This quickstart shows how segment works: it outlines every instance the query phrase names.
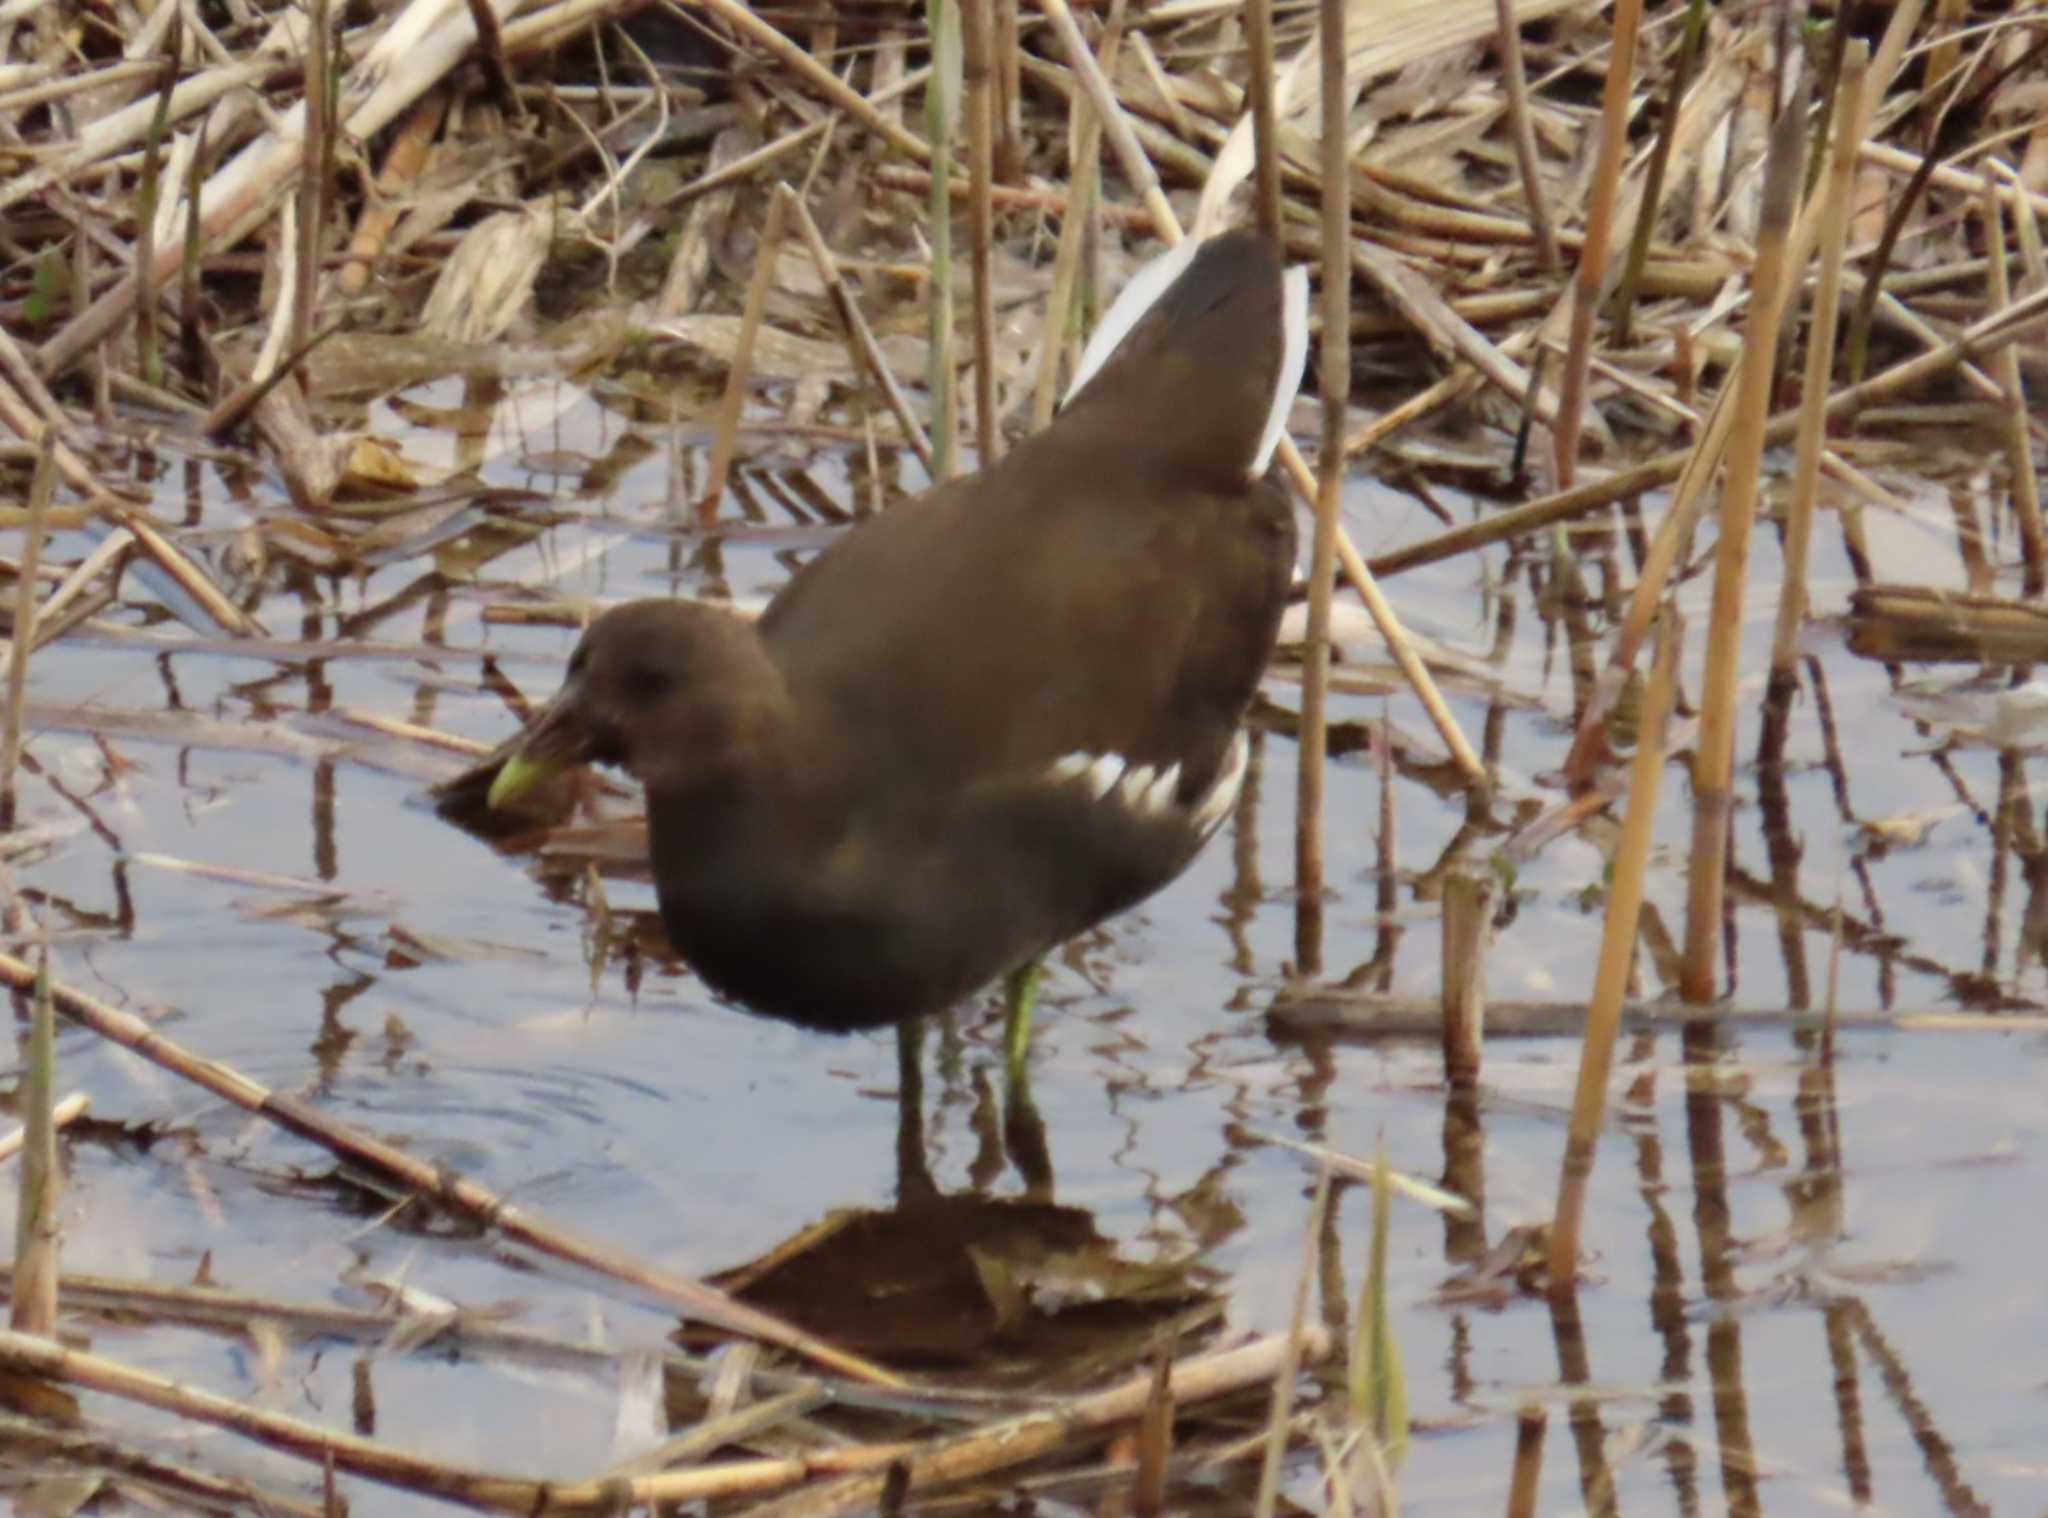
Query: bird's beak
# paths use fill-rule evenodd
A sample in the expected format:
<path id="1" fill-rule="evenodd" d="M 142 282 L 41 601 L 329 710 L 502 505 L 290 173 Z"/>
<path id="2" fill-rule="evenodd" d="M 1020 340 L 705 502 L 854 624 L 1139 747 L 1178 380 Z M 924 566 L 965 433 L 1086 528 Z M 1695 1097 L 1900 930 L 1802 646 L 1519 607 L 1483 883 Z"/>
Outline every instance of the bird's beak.
<path id="1" fill-rule="evenodd" d="M 570 766 L 589 760 L 592 752 L 591 733 L 579 710 L 574 683 L 563 688 L 509 746 L 486 796 L 486 806 L 495 809 L 534 789 Z"/>

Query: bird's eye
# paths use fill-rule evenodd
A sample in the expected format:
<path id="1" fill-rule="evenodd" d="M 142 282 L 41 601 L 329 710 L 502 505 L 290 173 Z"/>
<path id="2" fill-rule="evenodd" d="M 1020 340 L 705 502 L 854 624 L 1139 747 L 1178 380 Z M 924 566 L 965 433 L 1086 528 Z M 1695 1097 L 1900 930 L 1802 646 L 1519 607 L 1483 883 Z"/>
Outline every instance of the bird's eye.
<path id="1" fill-rule="evenodd" d="M 630 695 L 637 700 L 655 700 L 666 694 L 673 684 L 673 674 L 665 667 L 651 663 L 635 663 L 628 666 L 625 676 L 625 682 Z"/>

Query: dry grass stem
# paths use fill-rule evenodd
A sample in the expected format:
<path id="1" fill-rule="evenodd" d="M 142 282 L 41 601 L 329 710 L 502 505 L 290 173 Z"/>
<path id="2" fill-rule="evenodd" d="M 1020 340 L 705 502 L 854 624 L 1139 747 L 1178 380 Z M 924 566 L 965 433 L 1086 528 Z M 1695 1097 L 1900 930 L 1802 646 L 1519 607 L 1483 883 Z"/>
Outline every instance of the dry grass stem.
<path id="1" fill-rule="evenodd" d="M 1312 1287 L 1317 1277 L 1318 1252 L 1331 1195 L 1332 1173 L 1327 1166 L 1320 1170 L 1304 1230 L 1303 1256 L 1290 1319 L 1290 1329 L 1284 1340 L 1280 1361 L 1271 1378 L 1272 1398 L 1265 1431 L 1259 1483 L 1253 1509 L 1254 1518 L 1272 1518 L 1277 1502 L 1285 1452 L 1293 1426 L 1292 1412 L 1297 1391 L 1295 1383 L 1311 1329 L 1307 1314 Z M 1341 0 L 1326 0 L 1326 4 L 1341 4 Z"/>
<path id="2" fill-rule="evenodd" d="M 1610 243 L 1616 196 L 1626 144 L 1627 108 L 1633 84 L 1636 36 L 1641 23 L 1641 0 L 1617 0 L 1603 95 L 1598 157 L 1584 215 L 1586 229 L 1574 280 L 1569 333 L 1560 388 L 1559 417 L 1553 440 L 1554 471 L 1559 488 L 1568 488 L 1574 483 L 1594 325 Z"/>
<path id="3" fill-rule="evenodd" d="M 22 748 L 28 659 L 34 647 L 37 618 L 37 587 L 51 501 L 55 489 L 55 429 L 45 424 L 41 431 L 40 444 L 32 481 L 16 583 L 9 650 L 4 734 L 0 732 L 0 830 L 11 830 L 16 826 L 18 772 Z"/>
<path id="4" fill-rule="evenodd" d="M 882 394 L 907 443 L 929 471 L 933 467 L 934 449 L 862 312 L 853 293 L 803 200 L 792 200 L 797 223 L 859 368 Z"/>
<path id="5" fill-rule="evenodd" d="M 2027 402 L 2017 349 L 2008 345 L 1992 358 L 1993 369 L 2001 390 L 2001 408 L 2012 507 L 2018 524 L 2024 573 L 2023 593 L 2036 598 L 2048 584 L 2048 533 L 2044 531 L 2039 485 L 2034 463 Z M 1987 183 L 1982 205 L 1989 270 L 1987 315 L 1994 316 L 2010 308 L 2012 295 L 2007 267 L 2004 228 L 1997 189 Z"/>
<path id="6" fill-rule="evenodd" d="M 1505 89 L 1508 117 L 1526 202 L 1530 232 L 1536 247 L 1540 268 L 1552 275 L 1563 267 L 1541 177 L 1537 145 L 1529 111 L 1527 86 L 1520 39 L 1520 23 L 1513 0 L 1498 0 L 1500 65 Z"/>
<path id="7" fill-rule="evenodd" d="M 304 1099 L 271 1090 L 224 1065 L 190 1053 L 133 1015 L 108 1007 L 61 983 L 52 987 L 56 1005 L 63 1015 L 224 1099 L 383 1177 L 405 1191 L 450 1208 L 541 1253 L 673 1303 L 683 1311 L 730 1332 L 781 1345 L 818 1364 L 876 1384 L 899 1384 L 888 1373 L 698 1282 L 639 1264 L 600 1242 L 579 1237 L 509 1203 L 479 1183 L 440 1169 L 419 1157 L 340 1122 Z M 31 967 L 12 955 L 0 954 L 0 980 L 24 991 L 33 987 L 36 977 Z"/>
<path id="8" fill-rule="evenodd" d="M 782 185 L 771 198 L 746 295 L 736 348 L 731 360 L 714 429 L 705 490 L 697 504 L 697 520 L 708 527 L 715 520 L 730 473 L 742 411 L 751 379 L 754 349 L 775 275 L 789 209 L 795 195 Z"/>
<path id="9" fill-rule="evenodd" d="M 84 1092 L 74 1092 L 55 1103 L 50 1110 L 50 1121 L 53 1129 L 61 1129 L 85 1113 L 90 1108 L 90 1097 Z M 0 1162 L 10 1161 L 21 1152 L 29 1130 L 23 1126 L 0 1136 Z"/>
<path id="10" fill-rule="evenodd" d="M 1345 472 L 1344 431 L 1350 388 L 1349 298 L 1350 290 L 1350 200 L 1343 78 L 1345 14 L 1343 0 L 1322 0 L 1320 14 L 1324 114 L 1321 134 L 1323 315 L 1319 371 L 1323 424 L 1310 559 L 1308 628 L 1305 648 L 1298 757 L 1295 852 L 1296 962 L 1299 973 L 1310 978 L 1320 973 L 1324 882 L 1322 810 L 1327 754 L 1327 699 L 1330 658 L 1330 625 L 1336 561 L 1336 538 Z"/>
<path id="11" fill-rule="evenodd" d="M 1476 1087 L 1481 1069 L 1485 1020 L 1486 959 L 1495 895 L 1493 876 L 1474 869 L 1455 869 L 1444 875 L 1442 897 L 1442 1036 L 1446 1080 L 1456 1089 Z"/>
<path id="12" fill-rule="evenodd" d="M 991 41 L 993 0 L 961 0 L 964 25 L 966 99 L 970 195 L 970 254 L 973 277 L 973 330 L 975 361 L 976 441 L 979 466 L 986 468 L 999 458 L 1001 433 L 996 394 L 997 357 L 993 279 L 994 221 L 991 191 L 994 168 L 994 137 L 997 93 Z"/>
<path id="13" fill-rule="evenodd" d="M 1858 143 L 1846 133 L 1864 117 L 1862 105 L 1869 60 L 1868 43 L 1854 38 L 1844 50 L 1836 93 L 1836 129 L 1825 188 L 1820 270 L 1809 323 L 1795 467 L 1786 512 L 1780 598 L 1773 639 L 1772 678 L 1782 682 L 1793 678 L 1799 631 L 1805 614 L 1807 564 L 1825 435 L 1826 401 L 1834 357 L 1843 261 Z"/>
<path id="14" fill-rule="evenodd" d="M 62 1190 L 53 1111 L 55 1086 L 54 1017 L 50 982 L 48 917 L 43 918 L 20 1103 L 23 1120 L 22 1167 L 18 1194 L 14 1270 L 11 1282 L 10 1327 L 22 1334 L 50 1336 L 56 1333 L 59 1286 L 59 1212 Z"/>
<path id="15" fill-rule="evenodd" d="M 1648 861 L 1654 839 L 1657 799 L 1665 763 L 1665 736 L 1675 697 L 1677 665 L 1683 630 L 1673 609 L 1658 622 L 1655 650 L 1631 772 L 1628 801 L 1613 864 L 1594 985 L 1581 1044 L 1578 1073 L 1549 1244 L 1549 1281 L 1553 1292 L 1568 1291 L 1575 1285 L 1581 1228 L 1595 1150 L 1602 1125 L 1606 1092 L 1634 955 Z"/>
<path id="16" fill-rule="evenodd" d="M 1712 999 L 1721 926 L 1732 793 L 1735 718 L 1748 561 L 1785 291 L 1797 281 L 1787 256 L 1797 210 L 1805 132 L 1806 88 L 1803 80 L 1773 131 L 1766 177 L 1750 313 L 1733 412 L 1703 682 L 1699 743 L 1693 770 L 1694 820 L 1689 868 L 1685 942 L 1679 989 L 1688 1001 Z"/>

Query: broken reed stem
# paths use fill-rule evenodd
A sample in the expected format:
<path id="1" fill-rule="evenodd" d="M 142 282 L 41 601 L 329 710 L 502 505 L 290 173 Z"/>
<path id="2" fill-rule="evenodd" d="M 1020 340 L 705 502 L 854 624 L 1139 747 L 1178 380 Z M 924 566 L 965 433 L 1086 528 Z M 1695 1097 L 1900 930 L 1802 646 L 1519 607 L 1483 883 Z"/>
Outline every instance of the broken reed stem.
<path id="1" fill-rule="evenodd" d="M 1320 973 L 1324 877 L 1322 814 L 1327 758 L 1327 712 L 1331 611 L 1336 562 L 1335 542 L 1344 476 L 1344 423 L 1349 394 L 1350 192 L 1346 130 L 1344 0 L 1320 0 L 1322 289 L 1323 293 L 1320 376 L 1323 425 L 1316 486 L 1299 738 L 1295 857 L 1297 971 L 1307 978 Z"/>
<path id="2" fill-rule="evenodd" d="M 1850 134 L 1863 116 L 1861 105 L 1869 61 L 1869 45 L 1864 39 L 1851 39 L 1842 55 L 1835 97 L 1836 127 L 1826 181 L 1819 274 L 1809 324 L 1795 467 L 1787 510 L 1780 595 L 1772 649 L 1771 677 L 1774 684 L 1789 684 L 1795 677 L 1798 637 L 1805 613 L 1807 562 L 1825 433 L 1826 405 L 1838 324 L 1842 270 L 1859 144 Z"/>
<path id="3" fill-rule="evenodd" d="M 1383 1139 L 1376 1144 L 1371 1181 L 1372 1205 L 1367 1267 L 1359 1301 L 1349 1365 L 1349 1415 L 1355 1434 L 1379 1455 L 1377 1485 L 1391 1485 L 1391 1469 L 1399 1467 L 1407 1450 L 1410 1432 L 1407 1391 L 1399 1341 L 1391 1321 L 1388 1268 L 1393 1182 Z M 1381 1512 L 1393 1512 L 1392 1506 L 1381 1504 Z"/>
<path id="4" fill-rule="evenodd" d="M 157 93 L 156 107 L 147 136 L 136 206 L 135 265 L 140 283 L 135 310 L 138 371 L 147 384 L 161 384 L 162 376 L 155 291 L 155 224 L 162 187 L 163 143 L 179 67 L 177 48 L 182 29 L 182 13 L 174 13 Z"/>
<path id="5" fill-rule="evenodd" d="M 9 651 L 8 682 L 4 734 L 0 734 L 0 830 L 13 830 L 17 816 L 17 779 L 22 741 L 28 659 L 35 642 L 38 579 L 56 473 L 55 452 L 57 445 L 55 423 L 45 420 L 40 425 L 38 456 L 32 479 L 25 532 L 17 580 Z"/>
<path id="6" fill-rule="evenodd" d="M 954 158 L 952 140 L 961 86 L 962 63 L 958 0 L 927 0 L 927 23 L 934 69 L 925 94 L 926 129 L 933 156 L 933 179 L 928 208 L 930 246 L 927 378 L 933 448 L 932 478 L 935 483 L 950 479 L 955 472 L 958 443 L 954 359 L 954 282 L 950 177 Z"/>
<path id="7" fill-rule="evenodd" d="M 1247 52 L 1247 101 L 1253 122 L 1255 223 L 1262 234 L 1279 246 L 1284 246 L 1284 217 L 1276 124 L 1275 65 L 1272 0 L 1245 0 L 1244 24 Z"/>
<path id="8" fill-rule="evenodd" d="M 324 186 L 333 124 L 327 0 L 309 0 L 307 7 L 308 47 L 305 59 L 305 119 L 298 197 L 296 265 L 289 349 L 304 353 L 314 328 L 322 227 L 324 223 Z"/>
<path id="9" fill-rule="evenodd" d="M 1622 830 L 1614 858 L 1595 982 L 1587 1016 L 1549 1247 L 1548 1278 L 1552 1294 L 1573 1289 L 1585 1203 L 1635 947 L 1646 872 L 1654 836 L 1658 795 L 1665 763 L 1666 733 L 1673 705 L 1683 628 L 1675 608 L 1668 606 L 1656 624 L 1655 649 L 1638 733 Z"/>
<path id="10" fill-rule="evenodd" d="M 773 282 L 792 195 L 787 186 L 779 184 L 770 202 L 755 256 L 755 262 L 715 427 L 705 490 L 696 510 L 700 525 L 708 526 L 714 521 L 728 480 L 736 446 L 737 433 L 752 370 L 752 356 L 770 287 Z"/>
<path id="11" fill-rule="evenodd" d="M 1569 488 L 1573 481 L 1600 289 L 1606 262 L 1618 184 L 1626 146 L 1627 108 L 1631 90 L 1636 41 L 1642 13 L 1641 0 L 1616 0 L 1607 73 L 1604 85 L 1599 150 L 1585 213 L 1585 231 L 1576 274 L 1556 427 L 1553 432 L 1555 480 L 1559 488 Z"/>
<path id="12" fill-rule="evenodd" d="M 910 1489 L 921 1492 L 943 1482 L 963 1482 L 1019 1466 L 1072 1444 L 1087 1433 L 1140 1418 L 1155 1394 L 1152 1373 L 1142 1371 L 1110 1387 L 1045 1410 L 1024 1414 L 893 1456 L 908 1468 Z M 1331 1352 L 1329 1336 L 1318 1323 L 1297 1324 L 1300 1332 L 1258 1340 L 1239 1348 L 1176 1362 L 1167 1383 L 1173 1401 L 1185 1406 L 1264 1383 L 1290 1390 L 1302 1364 L 1319 1363 Z M 746 1518 L 827 1518 L 876 1508 L 886 1477 L 868 1473 L 747 1510 Z M 1311 1261 L 1317 1228 L 1310 1228 Z M 680 1474 L 650 1481 L 677 1481 Z"/>
<path id="13" fill-rule="evenodd" d="M 1750 307 L 1732 416 L 1703 680 L 1699 738 L 1693 772 L 1694 820 L 1689 864 L 1685 945 L 1679 989 L 1686 1000 L 1704 1002 L 1712 999 L 1720 935 L 1733 774 L 1734 734 L 1746 576 L 1784 295 L 1795 275 L 1787 263 L 1800 186 L 1807 94 L 1804 77 L 1774 127 L 1767 165 Z"/>
<path id="14" fill-rule="evenodd" d="M 2012 505 L 2018 524 L 2024 569 L 2023 594 L 2030 599 L 2039 596 L 2048 582 L 2048 544 L 2045 540 L 2038 480 L 2034 466 L 2026 400 L 2017 348 L 2008 346 L 1992 359 L 1992 373 L 2003 391 L 2002 419 L 2010 479 Z M 2012 299 L 1999 190 L 1987 175 L 1982 206 L 1988 273 L 1988 316 L 2008 310 Z"/>
<path id="15" fill-rule="evenodd" d="M 86 1113 L 90 1107 L 90 1098 L 85 1092 L 75 1092 L 52 1104 L 50 1118 L 53 1129 L 60 1130 Z M 24 1125 L 0 1137 L 0 1162 L 10 1161 L 23 1150 L 29 1136 L 29 1130 Z"/>
<path id="16" fill-rule="evenodd" d="M 1159 236 L 1170 248 L 1183 239 L 1180 224 L 1146 155 L 1103 70 L 1087 46 L 1066 0 L 1040 0 L 1041 9 L 1051 22 L 1064 47 L 1073 75 L 1092 102 L 1104 131 L 1131 186 L 1150 215 Z"/>
<path id="17" fill-rule="evenodd" d="M 1283 1357 L 1272 1379 L 1272 1395 L 1256 1499 L 1253 1510 L 1254 1518 L 1273 1518 L 1282 1468 L 1291 1427 L 1301 1346 L 1308 1328 L 1307 1313 L 1312 1283 L 1316 1281 L 1320 1240 L 1331 1193 L 1332 1169 L 1326 1162 L 1320 1170 L 1305 1228 L 1303 1255 Z M 1343 0 L 1322 0 L 1325 19 L 1331 4 L 1341 4 Z"/>
<path id="18" fill-rule="evenodd" d="M 1075 332 L 1075 311 L 1087 242 L 1098 212 L 1102 122 L 1088 94 L 1076 90 L 1069 100 L 1069 185 L 1056 254 L 1032 406 L 1032 430 L 1041 430 L 1051 422 L 1058 401 L 1061 358 Z M 1123 34 L 1124 0 L 1114 0 L 1106 17 L 1099 46 L 1103 69 L 1112 68 Z"/>
<path id="19" fill-rule="evenodd" d="M 1493 908 L 1493 875 L 1483 869 L 1451 868 L 1442 878 L 1441 997 L 1443 1016 L 1442 1041 L 1446 1080 L 1455 1091 L 1476 1088 L 1482 1064 L 1488 934 Z"/>
<path id="20" fill-rule="evenodd" d="M 510 1202 L 478 1182 L 445 1169 L 338 1120 L 306 1100 L 272 1090 L 221 1063 L 198 1057 L 140 1018 L 105 1005 L 60 982 L 51 987 L 59 1013 L 240 1108 L 260 1116 L 397 1186 L 549 1257 L 666 1301 L 686 1314 L 736 1334 L 780 1345 L 822 1366 L 873 1384 L 899 1387 L 904 1383 L 888 1372 L 697 1281 L 642 1264 L 600 1242 L 572 1233 Z M 22 991 L 34 987 L 36 977 L 30 966 L 13 956 L 0 952 L 0 982 Z"/>
<path id="21" fill-rule="evenodd" d="M 54 1017 L 50 987 L 48 914 L 42 922 L 25 1073 L 20 1104 L 24 1127 L 23 1163 L 18 1196 L 15 1268 L 11 1288 L 10 1327 L 24 1334 L 54 1336 L 57 1321 L 60 1173 L 56 1157 L 54 1115 Z"/>
<path id="22" fill-rule="evenodd" d="M 973 326 L 978 467 L 987 468 L 999 457 L 1000 445 L 996 395 L 996 343 L 992 265 L 994 232 L 992 192 L 995 89 L 991 34 L 994 23 L 989 11 L 994 0 L 960 0 L 964 25 L 965 55 L 964 71 L 967 119 L 970 198 L 970 252 L 973 275 Z"/>
<path id="23" fill-rule="evenodd" d="M 1523 185 L 1529 224 L 1543 273 L 1555 275 L 1563 266 L 1540 175 L 1540 162 L 1528 105 L 1527 85 L 1520 38 L 1520 25 L 1514 0 L 1497 0 L 1499 28 L 1500 69 L 1506 88 L 1509 123 Z"/>
<path id="24" fill-rule="evenodd" d="M 800 231 L 857 364 L 882 393 L 907 442 L 929 472 L 933 459 L 932 445 L 862 313 L 853 293 L 802 198 L 792 198 L 791 205 Z"/>
<path id="25" fill-rule="evenodd" d="M 1625 265 L 1613 297 L 1613 341 L 1616 348 L 1626 348 L 1632 340 L 1632 321 L 1637 292 L 1662 203 L 1663 186 L 1675 140 L 1680 111 L 1703 40 L 1706 23 L 1706 0 L 1690 0 L 1682 42 L 1665 97 L 1657 138 L 1648 167 Z"/>
<path id="26" fill-rule="evenodd" d="M 994 0 L 995 32 L 993 42 L 997 90 L 994 165 L 996 177 L 1005 183 L 1021 183 L 1026 172 L 1021 93 L 1020 0 Z"/>

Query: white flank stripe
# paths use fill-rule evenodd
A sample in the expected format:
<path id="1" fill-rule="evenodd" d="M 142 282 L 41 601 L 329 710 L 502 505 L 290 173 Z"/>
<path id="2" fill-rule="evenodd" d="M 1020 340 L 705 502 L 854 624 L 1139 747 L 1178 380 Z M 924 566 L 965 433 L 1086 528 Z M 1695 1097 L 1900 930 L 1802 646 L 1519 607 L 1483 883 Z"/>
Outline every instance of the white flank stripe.
<path id="1" fill-rule="evenodd" d="M 1282 435 L 1303 379 L 1309 336 L 1308 311 L 1308 270 L 1304 265 L 1288 269 L 1283 277 L 1283 351 L 1274 394 L 1258 450 L 1248 477 L 1255 481 L 1265 474 Z"/>
<path id="2" fill-rule="evenodd" d="M 1235 736 L 1225 758 L 1224 766 L 1196 807 L 1193 817 L 1198 830 L 1205 838 L 1218 827 L 1233 807 L 1241 789 L 1248 765 L 1249 744 L 1248 736 L 1241 728 Z"/>
<path id="3" fill-rule="evenodd" d="M 1121 342 L 1192 261 L 1203 239 L 1186 236 L 1181 242 L 1137 271 L 1122 289 L 1086 343 L 1072 383 L 1061 404 L 1069 402 L 1103 366 Z M 1305 269 L 1302 301 L 1304 354 L 1306 339 L 1306 273 Z"/>

